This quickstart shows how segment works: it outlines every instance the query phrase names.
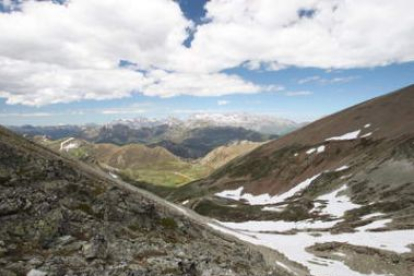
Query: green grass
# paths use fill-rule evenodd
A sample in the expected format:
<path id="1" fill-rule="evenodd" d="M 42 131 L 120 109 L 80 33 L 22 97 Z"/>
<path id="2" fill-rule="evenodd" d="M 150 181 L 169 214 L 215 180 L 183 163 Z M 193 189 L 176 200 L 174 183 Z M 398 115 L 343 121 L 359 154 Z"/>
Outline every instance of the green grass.
<path id="1" fill-rule="evenodd" d="M 178 170 L 152 169 L 135 169 L 137 170 L 129 169 L 123 170 L 122 173 L 128 177 L 135 180 L 140 181 L 146 182 L 167 187 L 175 187 L 180 186 L 198 179 L 205 176 L 209 173 L 208 169 L 202 166 L 198 165 L 194 165 Z"/>

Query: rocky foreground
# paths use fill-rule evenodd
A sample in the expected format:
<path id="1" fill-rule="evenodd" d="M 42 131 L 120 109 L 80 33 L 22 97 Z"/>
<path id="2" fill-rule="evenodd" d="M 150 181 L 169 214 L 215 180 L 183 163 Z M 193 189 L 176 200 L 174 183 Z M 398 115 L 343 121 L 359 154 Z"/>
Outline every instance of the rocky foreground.
<path id="1" fill-rule="evenodd" d="M 104 175 L 74 161 L 66 159 L 47 149 L 43 148 L 5 130 L 0 128 L 0 275 L 5 276 L 26 275 L 30 276 L 79 275 L 155 276 L 164 275 L 283 275 L 267 265 L 261 254 L 230 238 L 222 237 L 197 221 L 186 216 L 185 212 L 146 194 L 110 179 Z"/>

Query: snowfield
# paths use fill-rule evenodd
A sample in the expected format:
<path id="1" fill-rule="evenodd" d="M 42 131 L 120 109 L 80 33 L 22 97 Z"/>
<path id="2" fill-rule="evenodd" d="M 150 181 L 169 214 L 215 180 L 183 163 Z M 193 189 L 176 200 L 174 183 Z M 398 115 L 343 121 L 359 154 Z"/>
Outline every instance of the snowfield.
<path id="1" fill-rule="evenodd" d="M 238 201 L 245 200 L 251 205 L 266 205 L 280 203 L 282 202 L 308 187 L 314 180 L 320 176 L 320 173 L 298 184 L 288 191 L 279 195 L 271 196 L 268 193 L 259 195 L 253 195 L 249 193 L 242 194 L 244 187 L 240 187 L 234 190 L 225 190 L 221 192 L 215 194 L 215 196 L 223 198 L 230 199 Z"/>
<path id="2" fill-rule="evenodd" d="M 74 139 L 75 138 L 70 138 L 66 140 L 62 142 L 61 141 L 60 147 L 60 151 L 64 151 L 68 152 L 69 150 L 74 149 L 79 147 L 79 144 L 76 142 L 71 143 Z"/>
<path id="3" fill-rule="evenodd" d="M 332 234 L 329 230 L 337 224 L 343 222 L 345 212 L 362 207 L 352 202 L 347 193 L 348 186 L 345 182 L 342 186 L 326 194 L 321 195 L 314 200 L 314 211 L 322 215 L 329 215 L 332 220 L 310 219 L 295 222 L 289 221 L 258 221 L 228 222 L 214 221 L 208 225 L 219 231 L 250 243 L 267 247 L 282 253 L 290 260 L 306 266 L 312 275 L 319 276 L 381 276 L 386 274 L 376 274 L 372 270 L 368 275 L 353 270 L 340 260 L 326 259 L 314 255 L 306 249 L 318 243 L 338 242 L 358 246 L 363 246 L 400 253 L 411 252 L 410 245 L 414 245 L 414 230 L 371 231 L 386 227 L 393 219 L 385 218 L 386 214 L 377 212 L 363 216 L 360 219 L 369 223 L 354 229 L 355 233 L 348 233 Z M 287 192 L 271 197 L 267 194 L 255 196 L 250 194 L 243 194 L 243 187 L 233 190 L 228 190 L 216 194 L 216 196 L 247 201 L 253 205 L 260 205 L 283 203 L 287 199 L 307 188 L 321 174 L 317 174 L 299 184 Z M 286 205 L 277 206 L 263 206 L 262 211 L 283 211 Z M 346 171 L 349 167 L 345 165 L 336 169 L 335 171 Z M 333 252 L 337 257 L 346 258 L 345 254 L 338 252 Z M 292 271 L 286 264 L 276 262 L 285 269 Z"/>
<path id="4" fill-rule="evenodd" d="M 360 227 L 356 233 L 346 233 L 334 235 L 323 231 L 311 230 L 315 225 L 319 226 L 321 222 L 313 224 L 306 222 L 291 223 L 280 221 L 273 222 L 253 221 L 238 223 L 219 222 L 216 224 L 209 223 L 210 227 L 222 232 L 233 236 L 244 241 L 270 248 L 282 253 L 291 260 L 307 266 L 312 275 L 321 276 L 357 276 L 378 275 L 373 273 L 369 274 L 362 274 L 351 269 L 342 262 L 335 260 L 329 260 L 317 257 L 305 250 L 316 243 L 337 242 L 348 243 L 354 245 L 365 246 L 380 249 L 384 249 L 400 253 L 411 252 L 407 246 L 414 243 L 414 230 L 405 230 L 381 232 L 369 232 Z M 279 229 L 284 229 L 284 231 L 298 229 L 298 226 L 302 230 L 310 230 L 291 235 L 259 232 L 262 231 Z M 377 224 L 383 225 L 383 222 Z M 328 223 L 324 226 L 328 227 Z M 310 228 L 305 227 L 310 226 Z"/>
<path id="5" fill-rule="evenodd" d="M 335 217 L 342 217 L 348 211 L 362 206 L 352 203 L 349 197 L 343 193 L 347 190 L 347 185 L 345 185 L 340 188 L 328 194 L 323 195 L 317 198 L 316 200 L 322 201 L 326 202 L 326 205 L 322 205 L 318 206 L 319 211 L 321 215 L 329 215 Z"/>

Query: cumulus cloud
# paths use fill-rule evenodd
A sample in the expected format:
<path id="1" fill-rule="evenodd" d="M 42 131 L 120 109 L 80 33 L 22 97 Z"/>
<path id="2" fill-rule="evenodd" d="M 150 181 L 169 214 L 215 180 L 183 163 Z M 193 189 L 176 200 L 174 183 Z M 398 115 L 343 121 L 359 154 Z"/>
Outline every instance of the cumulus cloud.
<path id="1" fill-rule="evenodd" d="M 183 65 L 190 71 L 192 64 L 199 64 L 195 70 L 213 71 L 234 67 L 246 62 L 249 68 L 257 69 L 259 64 L 275 64 L 275 70 L 288 66 L 328 68 L 349 68 L 379 66 L 397 62 L 414 61 L 414 17 L 410 14 L 414 7 L 414 2 L 409 0 L 349 0 L 345 1 L 333 0 L 300 0 L 284 1 L 262 0 L 251 1 L 247 0 L 212 0 L 206 4 L 208 23 L 198 27 L 194 40 Z"/>
<path id="2" fill-rule="evenodd" d="M 193 28 L 193 23 L 184 17 L 177 3 L 169 0 L 125 0 L 121 1 L 113 0 L 73 0 L 64 5 L 59 5 L 46 1 L 41 2 L 27 1 L 20 5 L 21 12 L 0 13 L 0 97 L 6 98 L 8 104 L 20 104 L 38 106 L 42 105 L 91 99 L 100 100 L 126 97 L 134 93 L 141 93 L 148 95 L 166 97 L 185 94 L 201 96 L 220 95 L 232 93 L 253 93 L 259 91 L 259 87 L 238 77 L 219 73 L 203 74 L 181 73 L 177 71 L 167 71 L 172 57 L 186 47 L 181 44 L 187 37 L 189 29 Z M 134 67 L 119 68 L 120 60 L 128 60 L 134 63 Z"/>
<path id="3" fill-rule="evenodd" d="M 220 106 L 228 105 L 230 102 L 226 100 L 220 100 L 216 102 L 218 103 L 217 104 Z"/>
<path id="4" fill-rule="evenodd" d="M 261 86 L 234 75 L 223 73 L 225 69 L 243 66 L 251 70 L 280 70 L 288 67 L 349 68 L 379 66 L 394 63 L 414 60 L 414 17 L 410 14 L 414 7 L 414 2 L 409 0 L 298 0 L 284 1 L 262 0 L 212 0 L 207 3 L 204 24 L 197 26 L 185 17 L 175 1 L 167 0 L 72 0 L 63 5 L 55 4 L 51 1 L 23 1 L 18 10 L 0 15 L 0 97 L 6 98 L 8 104 L 42 105 L 91 99 L 100 100 L 127 97 L 137 92 L 152 96 L 169 97 L 178 95 L 217 96 L 236 93 L 255 93 L 263 91 L 277 91 L 277 86 Z M 190 49 L 182 45 L 191 32 L 194 36 Z M 134 66 L 123 68 L 119 66 L 120 60 L 130 61 Z"/>

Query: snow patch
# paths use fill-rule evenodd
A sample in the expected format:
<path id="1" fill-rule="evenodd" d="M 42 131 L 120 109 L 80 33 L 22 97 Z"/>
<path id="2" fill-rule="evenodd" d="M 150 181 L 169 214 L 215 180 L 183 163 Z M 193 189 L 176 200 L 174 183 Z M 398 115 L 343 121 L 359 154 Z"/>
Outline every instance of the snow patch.
<path id="1" fill-rule="evenodd" d="M 278 212 L 280 212 L 284 211 L 285 207 L 285 205 L 281 205 L 283 206 L 267 206 L 263 208 L 262 207 L 262 211 Z"/>
<path id="2" fill-rule="evenodd" d="M 234 222 L 220 222 L 220 224 L 232 229 L 252 232 L 256 232 L 273 231 L 282 232 L 292 230 L 298 230 L 321 229 L 329 229 L 339 222 L 338 220 L 334 221 L 307 220 L 306 220 L 296 222 L 278 221 L 256 221 Z"/>
<path id="3" fill-rule="evenodd" d="M 323 259 L 315 256 L 306 250 L 306 248 L 316 243 L 339 242 L 393 251 L 399 253 L 404 253 L 412 251 L 407 246 L 413 243 L 414 230 L 405 230 L 382 232 L 372 232 L 360 231 L 353 233 L 330 234 L 329 232 L 318 232 L 313 231 L 309 232 L 300 232 L 294 235 L 253 232 L 229 228 L 213 224 L 208 224 L 213 228 L 224 233 L 232 235 L 244 241 L 270 248 L 282 253 L 291 260 L 302 264 L 308 267 L 312 275 L 327 276 L 335 275 L 338 276 L 366 276 L 366 274 L 362 274 L 351 269 L 340 261 Z M 318 235 L 313 234 L 318 233 Z"/>
<path id="4" fill-rule="evenodd" d="M 345 165 L 340 167 L 336 169 L 335 168 L 335 172 L 339 172 L 345 170 L 346 170 L 350 167 L 346 165 Z"/>
<path id="5" fill-rule="evenodd" d="M 185 205 L 189 203 L 189 200 L 186 200 L 184 201 L 180 204 Z"/>
<path id="6" fill-rule="evenodd" d="M 365 123 L 364 128 L 368 128 L 372 126 L 371 125 L 370 123 L 367 124 L 366 125 Z"/>
<path id="7" fill-rule="evenodd" d="M 368 132 L 370 133 L 367 133 L 361 136 L 361 138 L 365 138 L 371 136 L 372 134 L 372 132 Z"/>
<path id="8" fill-rule="evenodd" d="M 325 151 L 326 148 L 323 144 L 321 147 L 320 145 L 317 149 L 317 153 L 321 153 Z"/>
<path id="9" fill-rule="evenodd" d="M 76 143 L 70 143 L 70 142 L 75 139 L 74 138 L 70 138 L 60 143 L 60 151 L 64 151 L 62 150 L 68 151 L 73 148 L 77 148 L 79 145 Z"/>
<path id="10" fill-rule="evenodd" d="M 316 148 L 313 148 L 309 149 L 307 152 L 306 150 L 306 154 L 310 155 L 311 154 L 315 152 L 316 150 Z"/>
<path id="11" fill-rule="evenodd" d="M 277 261 L 276 260 L 276 264 L 288 271 L 291 272 L 293 272 L 288 266 L 281 262 Z"/>
<path id="12" fill-rule="evenodd" d="M 320 176 L 320 174 L 318 174 L 298 184 L 288 191 L 279 195 L 271 196 L 268 193 L 259 195 L 254 195 L 247 193 L 242 194 L 244 187 L 240 187 L 234 190 L 226 190 L 215 194 L 215 196 L 234 200 L 239 201 L 243 200 L 247 201 L 251 205 L 262 205 L 275 204 L 280 203 L 293 196 L 297 193 L 303 190 L 309 186 L 314 180 Z"/>
<path id="13" fill-rule="evenodd" d="M 359 133 L 360 135 L 361 130 L 359 130 L 351 132 L 338 136 L 331 137 L 326 139 L 326 141 L 339 140 L 352 140 L 358 138 Z"/>
<path id="14" fill-rule="evenodd" d="M 317 198 L 317 200 L 325 201 L 326 205 L 322 209 L 320 212 L 321 215 L 328 215 L 341 218 L 348 211 L 362 206 L 357 204 L 352 203 L 348 196 L 344 194 L 340 195 L 342 193 L 347 189 L 347 185 L 344 186 L 328 194 L 323 195 Z"/>
<path id="15" fill-rule="evenodd" d="M 387 224 L 391 223 L 392 221 L 392 219 L 381 219 L 383 220 L 378 220 L 363 226 L 358 227 L 356 228 L 362 231 L 365 231 L 374 229 L 383 228 L 387 226 Z"/>
<path id="16" fill-rule="evenodd" d="M 117 175 L 113 173 L 109 172 L 109 174 L 112 178 L 117 179 L 119 178 L 118 175 Z"/>
<path id="17" fill-rule="evenodd" d="M 27 275 L 28 276 L 47 276 L 47 273 L 36 269 L 33 269 L 29 271 Z"/>
<path id="18" fill-rule="evenodd" d="M 381 216 L 385 215 L 385 214 L 380 212 L 376 212 L 376 213 L 369 214 L 361 217 L 361 220 L 365 220 Z"/>

